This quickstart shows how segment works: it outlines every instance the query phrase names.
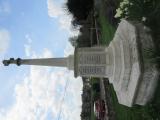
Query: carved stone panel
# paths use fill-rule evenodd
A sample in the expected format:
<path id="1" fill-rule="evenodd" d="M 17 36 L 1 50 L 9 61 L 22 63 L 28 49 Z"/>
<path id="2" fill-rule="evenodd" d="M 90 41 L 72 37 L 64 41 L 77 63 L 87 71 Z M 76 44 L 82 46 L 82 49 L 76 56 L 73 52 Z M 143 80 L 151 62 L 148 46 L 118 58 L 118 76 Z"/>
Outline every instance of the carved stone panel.
<path id="1" fill-rule="evenodd" d="M 94 75 L 104 75 L 105 73 L 105 66 L 80 66 L 79 69 L 79 74 L 83 76 L 84 75 L 89 75 L 87 76 L 91 75 L 93 76 Z"/>
<path id="2" fill-rule="evenodd" d="M 105 54 L 80 54 L 79 57 L 79 64 L 105 64 L 106 62 L 106 58 Z"/>

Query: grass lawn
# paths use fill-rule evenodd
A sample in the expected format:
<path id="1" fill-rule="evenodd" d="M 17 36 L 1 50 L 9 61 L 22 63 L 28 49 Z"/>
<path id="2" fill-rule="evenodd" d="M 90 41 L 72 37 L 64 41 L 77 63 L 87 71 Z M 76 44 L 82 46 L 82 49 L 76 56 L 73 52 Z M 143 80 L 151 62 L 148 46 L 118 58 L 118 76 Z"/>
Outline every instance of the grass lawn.
<path id="1" fill-rule="evenodd" d="M 118 102 L 115 91 L 114 90 L 112 85 L 110 85 L 109 88 L 112 100 L 112 104 L 114 108 L 116 115 L 116 119 L 119 120 L 152 120 L 152 116 L 149 113 L 149 111 L 148 106 L 142 106 L 144 107 L 138 106 L 133 106 L 132 108 L 124 106 L 118 103 Z"/>
<path id="2" fill-rule="evenodd" d="M 119 104 L 114 90 L 112 85 L 109 86 L 110 93 L 112 100 L 112 104 L 116 114 L 116 120 L 160 120 L 160 79 L 159 82 L 157 89 L 155 93 L 154 98 L 151 103 L 149 103 L 145 106 L 134 106 L 131 108 L 124 106 Z M 108 45 L 113 38 L 116 30 L 116 27 L 110 24 L 106 16 L 105 15 L 103 8 L 104 0 L 100 0 L 102 1 L 102 6 L 100 10 L 99 11 L 99 16 L 98 21 L 100 25 L 101 29 L 101 36 L 100 43 L 103 45 Z M 160 17 L 160 10 L 158 5 L 160 5 L 160 0 L 158 3 L 158 0 L 154 0 L 157 2 L 157 6 L 155 9 L 155 18 L 153 14 L 152 16 L 154 17 L 153 19 L 151 18 L 147 21 L 147 25 L 152 29 L 153 33 L 153 38 L 155 38 L 157 43 L 160 45 L 160 21 L 159 23 Z M 131 16 L 134 21 L 137 17 L 136 16 L 136 15 L 140 13 L 135 13 L 132 15 Z M 160 50 L 157 49 L 157 53 L 160 53 Z M 157 11 L 159 11 L 159 15 L 157 17 Z M 131 1 L 135 1 L 137 0 L 133 0 Z M 144 12 L 142 10 L 142 12 L 140 14 Z M 135 19 L 134 18 L 134 14 L 135 16 Z M 150 14 L 148 13 L 147 13 L 148 15 Z M 141 20 L 139 19 L 137 19 L 137 20 Z M 142 16 L 144 15 L 139 15 Z M 139 0 L 141 1 L 143 0 Z M 143 6 L 142 4 L 141 6 Z M 134 9 L 136 9 L 135 7 Z M 133 12 L 133 10 L 131 11 Z M 149 11 L 151 11 L 150 9 Z"/>
<path id="3" fill-rule="evenodd" d="M 106 45 L 108 46 L 111 40 L 113 39 L 115 31 L 116 31 L 116 28 L 109 24 L 109 23 L 103 14 L 101 13 L 99 17 L 99 20 L 101 28 L 101 36 L 100 40 L 101 44 Z"/>
<path id="4" fill-rule="evenodd" d="M 157 88 L 157 89 L 154 96 L 153 101 L 145 106 L 134 106 L 131 108 L 124 106 L 119 104 L 117 99 L 116 94 L 114 90 L 112 85 L 109 86 L 109 89 L 112 100 L 112 104 L 116 113 L 116 116 L 117 120 L 160 120 L 160 93 L 159 95 L 160 91 L 160 81 Z"/>

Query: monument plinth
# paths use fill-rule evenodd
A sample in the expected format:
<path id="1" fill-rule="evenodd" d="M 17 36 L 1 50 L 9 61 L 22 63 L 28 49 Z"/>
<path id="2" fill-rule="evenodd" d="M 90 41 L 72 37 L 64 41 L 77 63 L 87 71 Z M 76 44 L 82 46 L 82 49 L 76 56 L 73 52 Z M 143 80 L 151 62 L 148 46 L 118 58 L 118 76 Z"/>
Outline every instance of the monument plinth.
<path id="1" fill-rule="evenodd" d="M 76 48 L 74 55 L 75 56 L 71 55 L 65 58 L 57 58 L 35 59 L 19 59 L 15 60 L 12 58 L 9 60 L 3 60 L 4 65 L 15 64 L 20 65 L 24 64 L 25 65 L 38 65 L 49 66 L 66 67 L 71 70 L 74 70 L 75 77 L 79 76 L 86 77 L 102 77 L 109 78 L 109 82 L 114 85 L 113 86 L 116 93 L 119 103 L 130 107 L 135 104 L 141 105 L 145 105 L 146 103 L 150 101 L 153 96 L 156 86 L 159 75 L 159 73 L 155 63 L 154 63 L 149 60 L 148 51 L 154 51 L 154 46 L 151 35 L 149 34 L 149 30 L 141 24 L 137 23 L 132 23 L 125 20 L 122 20 L 118 27 L 116 32 L 114 38 L 108 47 L 101 46 L 85 48 Z"/>
<path id="2" fill-rule="evenodd" d="M 106 47 L 92 47 L 90 48 L 79 48 L 75 49 L 75 78 L 76 76 L 91 77 L 89 76 L 96 77 L 108 77 L 112 76 L 112 70 L 110 66 L 112 65 L 112 61 L 109 60 L 109 58 L 111 58 L 108 53 Z"/>

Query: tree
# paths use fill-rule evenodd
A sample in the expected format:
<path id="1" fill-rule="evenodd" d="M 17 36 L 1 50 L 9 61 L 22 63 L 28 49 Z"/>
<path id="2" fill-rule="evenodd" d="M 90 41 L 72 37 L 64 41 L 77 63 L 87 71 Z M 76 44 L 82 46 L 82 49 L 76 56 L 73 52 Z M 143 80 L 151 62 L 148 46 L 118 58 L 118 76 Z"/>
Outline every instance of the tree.
<path id="1" fill-rule="evenodd" d="M 77 42 L 78 37 L 76 36 L 72 36 L 74 37 L 70 37 L 69 40 L 69 41 L 73 47 L 77 47 L 78 43 Z"/>
<path id="2" fill-rule="evenodd" d="M 93 0 L 67 0 L 66 7 L 67 5 L 67 11 L 72 14 L 74 19 L 78 21 L 81 20 L 86 20 L 87 17 L 89 13 L 93 7 Z"/>

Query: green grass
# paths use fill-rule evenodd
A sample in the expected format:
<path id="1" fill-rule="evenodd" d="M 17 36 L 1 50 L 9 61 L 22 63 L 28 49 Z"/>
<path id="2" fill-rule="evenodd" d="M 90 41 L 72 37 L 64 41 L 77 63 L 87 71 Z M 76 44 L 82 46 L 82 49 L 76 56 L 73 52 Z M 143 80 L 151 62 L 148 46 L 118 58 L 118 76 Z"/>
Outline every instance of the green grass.
<path id="1" fill-rule="evenodd" d="M 109 86 L 109 90 L 111 95 L 112 100 L 112 104 L 116 113 L 116 119 L 119 120 L 160 120 L 160 93 L 159 95 L 160 91 L 160 81 L 159 79 L 159 83 L 153 99 L 152 102 L 147 104 L 148 105 L 142 106 L 134 106 L 130 108 L 122 105 L 118 103 L 117 97 L 113 87 L 112 85 Z"/>
<path id="2" fill-rule="evenodd" d="M 100 40 L 101 44 L 106 45 L 108 46 L 111 40 L 113 39 L 116 28 L 115 28 L 111 25 L 109 23 L 102 13 L 101 13 L 99 17 L 99 21 L 101 28 L 101 35 L 102 35 Z"/>
<path id="3" fill-rule="evenodd" d="M 159 82 L 155 92 L 154 97 L 152 101 L 152 102 L 147 105 L 149 110 L 149 114 L 151 115 L 154 120 L 158 119 L 159 120 L 160 120 L 160 79 L 158 80 Z"/>
<path id="4" fill-rule="evenodd" d="M 139 105 L 131 107 L 127 107 L 118 103 L 117 97 L 112 85 L 110 85 L 109 88 L 112 100 L 112 104 L 114 109 L 116 113 L 116 120 L 152 120 L 152 116 L 149 113 L 149 107 L 147 106 L 141 107 L 143 106 L 137 106 Z"/>

